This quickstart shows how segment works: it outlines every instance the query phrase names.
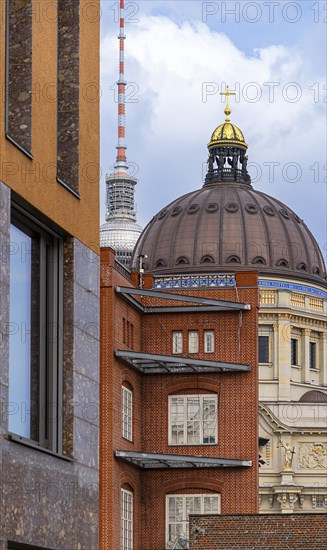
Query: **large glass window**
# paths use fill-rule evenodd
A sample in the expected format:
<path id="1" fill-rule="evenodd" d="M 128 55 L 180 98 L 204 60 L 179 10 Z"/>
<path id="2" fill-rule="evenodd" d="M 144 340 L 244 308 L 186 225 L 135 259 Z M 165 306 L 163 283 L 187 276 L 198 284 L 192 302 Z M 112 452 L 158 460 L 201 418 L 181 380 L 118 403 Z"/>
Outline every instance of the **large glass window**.
<path id="1" fill-rule="evenodd" d="M 211 494 L 188 494 L 168 495 L 166 498 L 166 547 L 170 549 L 181 549 L 189 547 L 189 514 L 220 514 L 220 495 L 213 493 Z"/>
<path id="2" fill-rule="evenodd" d="M 213 444 L 217 443 L 217 410 L 218 400 L 217 395 L 205 394 L 207 395 L 182 395 L 169 397 L 169 445 L 200 445 Z"/>
<path id="3" fill-rule="evenodd" d="M 61 239 L 18 210 L 14 210 L 12 216 L 10 239 L 10 302 L 9 355 L 9 432 L 31 440 L 58 453 L 61 449 L 61 442 L 59 436 L 60 412 L 61 366 L 62 356 L 61 352 L 62 340 L 60 336 L 62 305 L 62 246 Z"/>
<path id="4" fill-rule="evenodd" d="M 133 493 L 125 489 L 121 489 L 121 535 L 120 550 L 133 550 Z"/>
<path id="5" fill-rule="evenodd" d="M 132 391 L 126 387 L 122 385 L 122 435 L 126 440 L 132 441 Z"/>

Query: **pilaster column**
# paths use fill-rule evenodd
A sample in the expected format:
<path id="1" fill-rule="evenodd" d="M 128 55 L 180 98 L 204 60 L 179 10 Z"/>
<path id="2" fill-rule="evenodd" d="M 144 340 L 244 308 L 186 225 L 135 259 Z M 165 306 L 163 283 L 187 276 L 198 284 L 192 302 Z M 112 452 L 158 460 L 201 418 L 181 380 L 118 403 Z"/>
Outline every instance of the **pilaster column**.
<path id="1" fill-rule="evenodd" d="M 273 334 L 272 353 L 272 357 L 273 375 L 273 379 L 276 380 L 278 379 L 278 327 L 279 329 L 278 324 L 274 324 L 273 327 Z"/>
<path id="2" fill-rule="evenodd" d="M 311 329 L 304 329 L 302 333 L 302 348 L 301 352 L 302 370 L 302 382 L 306 383 L 310 383 L 311 381 L 310 370 L 310 361 L 309 342 L 311 331 Z"/>
<path id="3" fill-rule="evenodd" d="M 284 317 L 278 320 L 278 377 L 279 401 L 290 401 L 290 382 L 291 360 L 291 350 L 290 341 L 291 327 L 289 319 Z"/>
<path id="4" fill-rule="evenodd" d="M 320 335 L 320 340 L 319 345 L 320 347 L 319 352 L 320 374 L 320 384 L 324 386 L 327 386 L 327 332 L 322 332 Z"/>

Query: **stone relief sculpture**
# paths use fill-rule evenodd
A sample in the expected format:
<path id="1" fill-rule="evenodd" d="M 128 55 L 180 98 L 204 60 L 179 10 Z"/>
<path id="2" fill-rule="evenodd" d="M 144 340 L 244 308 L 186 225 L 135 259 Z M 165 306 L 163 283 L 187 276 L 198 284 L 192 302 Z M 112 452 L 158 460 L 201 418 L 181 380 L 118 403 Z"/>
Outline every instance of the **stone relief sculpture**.
<path id="1" fill-rule="evenodd" d="M 298 462 L 299 468 L 314 469 L 327 469 L 327 444 L 322 442 L 321 443 L 313 442 L 307 442 L 305 443 L 299 443 L 299 460 Z"/>

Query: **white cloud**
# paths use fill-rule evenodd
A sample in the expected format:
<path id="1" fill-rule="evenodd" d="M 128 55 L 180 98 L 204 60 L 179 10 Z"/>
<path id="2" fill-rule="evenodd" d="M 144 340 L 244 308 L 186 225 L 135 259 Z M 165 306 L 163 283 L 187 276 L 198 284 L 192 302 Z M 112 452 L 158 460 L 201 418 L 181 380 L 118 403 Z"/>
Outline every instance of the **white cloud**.
<path id="1" fill-rule="evenodd" d="M 220 86 L 223 81 L 241 91 L 237 104 L 232 98 L 232 120 L 242 129 L 249 144 L 249 159 L 260 164 L 264 162 L 279 162 L 274 183 L 269 182 L 268 167 L 263 167 L 263 176 L 253 187 L 275 196 L 296 210 L 304 219 L 323 247 L 326 241 L 326 184 L 322 180 L 326 144 L 323 95 L 324 74 L 306 65 L 300 46 L 287 47 L 274 44 L 264 48 L 257 48 L 251 56 L 245 54 L 224 34 L 211 31 L 201 22 L 185 22 L 178 24 L 164 16 L 142 16 L 137 25 L 128 25 L 128 38 L 126 42 L 127 80 L 139 86 L 138 103 L 127 103 L 127 136 L 129 160 L 138 162 L 140 169 L 137 196 L 139 221 L 144 224 L 164 205 L 174 198 L 202 185 L 202 166 L 207 157 L 206 146 L 213 130 L 224 118 L 220 94 L 207 95 L 207 101 L 202 97 L 203 83 L 210 82 Z M 102 123 L 102 137 L 106 147 L 106 154 L 102 156 L 102 164 L 106 169 L 113 162 L 116 133 L 116 117 L 112 94 L 107 87 L 116 81 L 118 44 L 114 33 L 103 37 L 102 50 L 103 112 Z M 283 182 L 282 169 L 289 162 L 298 163 L 304 173 L 299 183 Z M 309 169 L 315 162 L 320 166 L 320 183 L 314 183 L 314 171 Z M 273 103 L 269 101 L 269 83 L 275 82 Z M 314 89 L 310 90 L 315 82 L 320 101 L 314 103 Z M 261 91 L 263 97 L 257 102 L 252 101 L 256 92 Z M 299 98 L 298 102 L 292 102 L 297 93 Z"/>

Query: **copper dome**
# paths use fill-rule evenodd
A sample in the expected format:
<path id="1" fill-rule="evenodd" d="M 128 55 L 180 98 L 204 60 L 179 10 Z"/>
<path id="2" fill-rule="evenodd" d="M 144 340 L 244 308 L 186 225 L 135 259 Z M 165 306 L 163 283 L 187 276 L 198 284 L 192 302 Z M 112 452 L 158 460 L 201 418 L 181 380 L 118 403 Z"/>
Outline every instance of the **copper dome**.
<path id="1" fill-rule="evenodd" d="M 327 403 L 327 394 L 317 390 L 313 390 L 306 392 L 299 400 L 299 402 L 304 403 Z"/>
<path id="2" fill-rule="evenodd" d="M 289 277 L 319 283 L 325 282 L 326 274 L 323 256 L 316 241 L 306 225 L 296 213 L 275 198 L 253 189 L 249 183 L 221 181 L 217 183 L 205 184 L 203 188 L 178 198 L 160 211 L 149 223 L 141 234 L 133 254 L 133 268 L 137 269 L 139 255 L 147 255 L 144 264 L 145 270 L 154 274 L 195 273 L 218 271 L 240 271 L 257 269 L 262 274 Z"/>

